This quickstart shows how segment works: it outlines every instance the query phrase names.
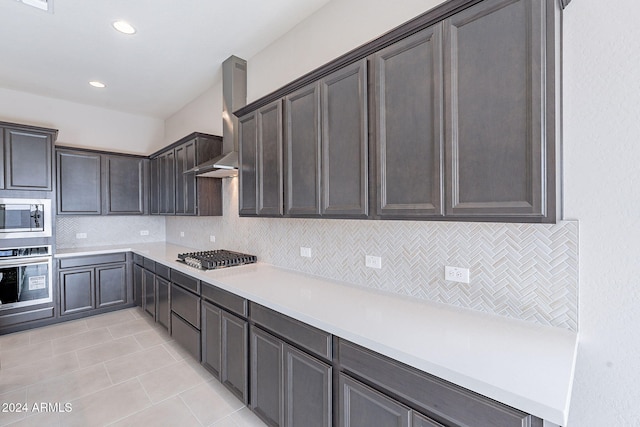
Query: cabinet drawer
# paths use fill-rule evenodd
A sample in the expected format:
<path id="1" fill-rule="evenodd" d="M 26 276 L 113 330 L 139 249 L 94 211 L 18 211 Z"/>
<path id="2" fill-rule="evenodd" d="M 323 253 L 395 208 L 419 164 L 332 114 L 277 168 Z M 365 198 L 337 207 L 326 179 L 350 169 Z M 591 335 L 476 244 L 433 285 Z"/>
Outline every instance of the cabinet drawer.
<path id="1" fill-rule="evenodd" d="M 330 360 L 332 356 L 332 335 L 326 332 L 254 303 L 250 303 L 250 316 L 253 321 L 276 334 L 291 341 L 295 344 L 308 350 L 323 358 Z"/>
<path id="2" fill-rule="evenodd" d="M 174 284 L 171 285 L 171 310 L 193 325 L 195 328 L 200 329 L 200 312 L 201 306 L 199 297 L 189 292 Z"/>
<path id="3" fill-rule="evenodd" d="M 171 281 L 176 284 L 197 294 L 200 295 L 200 281 L 192 277 L 175 270 L 171 270 Z"/>
<path id="4" fill-rule="evenodd" d="M 170 268 L 162 264 L 156 262 L 155 267 L 155 271 L 156 275 L 168 280 L 170 279 Z"/>
<path id="5" fill-rule="evenodd" d="M 153 260 L 146 258 L 143 259 L 143 264 L 144 268 L 150 271 L 155 272 L 155 263 Z"/>
<path id="6" fill-rule="evenodd" d="M 202 297 L 215 304 L 244 318 L 248 317 L 248 304 L 247 300 L 222 289 L 216 287 L 210 284 L 202 282 Z"/>
<path id="7" fill-rule="evenodd" d="M 144 266 L 144 257 L 141 256 L 141 255 L 134 253 L 133 256 L 133 263 L 139 265 Z"/>
<path id="8" fill-rule="evenodd" d="M 530 424 L 533 420 L 532 416 L 420 371 L 341 339 L 339 343 L 339 356 L 342 369 L 354 374 L 363 380 L 386 390 L 418 409 L 442 418 L 456 425 L 467 425 L 477 427 L 520 427 Z"/>
<path id="9" fill-rule="evenodd" d="M 200 332 L 179 316 L 172 312 L 171 317 L 171 336 L 199 362 L 201 361 Z"/>
<path id="10" fill-rule="evenodd" d="M 54 307 L 48 307 L 46 308 L 38 309 L 29 311 L 9 314 L 0 316 L 0 324 L 3 328 L 9 326 L 32 321 L 50 318 L 54 316 Z"/>
<path id="11" fill-rule="evenodd" d="M 124 262 L 126 261 L 126 253 L 115 253 L 113 254 L 109 254 L 85 256 L 69 258 L 61 258 L 59 262 L 60 269 L 95 265 L 102 264 Z"/>

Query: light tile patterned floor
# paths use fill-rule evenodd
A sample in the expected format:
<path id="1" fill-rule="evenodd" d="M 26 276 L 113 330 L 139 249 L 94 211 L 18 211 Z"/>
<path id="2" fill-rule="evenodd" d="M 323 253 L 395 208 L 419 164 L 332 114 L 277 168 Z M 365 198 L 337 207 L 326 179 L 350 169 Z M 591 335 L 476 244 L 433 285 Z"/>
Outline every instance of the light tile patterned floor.
<path id="1" fill-rule="evenodd" d="M 168 334 L 139 309 L 134 308 L 22 332 L 0 336 L 0 426 L 129 426 L 264 427 L 265 425 L 211 375 L 176 344 Z M 26 411 L 18 413 L 16 405 Z"/>

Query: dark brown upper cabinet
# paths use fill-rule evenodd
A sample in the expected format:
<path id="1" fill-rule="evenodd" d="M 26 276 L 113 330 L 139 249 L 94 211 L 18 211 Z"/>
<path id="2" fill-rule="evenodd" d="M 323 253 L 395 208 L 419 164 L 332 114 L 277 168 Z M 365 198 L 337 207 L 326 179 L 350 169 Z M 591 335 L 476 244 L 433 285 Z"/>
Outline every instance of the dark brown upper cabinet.
<path id="1" fill-rule="evenodd" d="M 241 170 L 239 195 L 240 215 L 255 216 L 281 216 L 283 212 L 283 193 L 282 146 L 283 142 L 282 131 L 282 101 L 278 100 L 244 117 L 239 119 L 239 161 Z"/>
<path id="2" fill-rule="evenodd" d="M 252 113 L 284 99 L 284 216 L 299 217 L 402 219 L 552 223 L 561 217 L 560 76 L 561 54 L 561 8 L 569 2 L 556 0 L 450 0 L 235 112 L 245 120 L 247 135 L 254 131 L 251 144 L 247 144 L 241 172 L 241 215 L 260 215 L 259 123 Z"/>
<path id="3" fill-rule="evenodd" d="M 61 147 L 56 150 L 57 178 L 57 213 L 61 215 L 142 215 L 148 213 L 148 161 L 145 157 L 124 155 L 86 150 L 70 149 Z"/>
<path id="4" fill-rule="evenodd" d="M 102 214 L 101 189 L 101 155 L 97 153 L 71 150 L 58 150 L 56 151 L 57 173 L 57 213 L 62 215 L 66 214 L 73 215 L 98 215 Z"/>
<path id="5" fill-rule="evenodd" d="M 443 182 L 443 148 L 444 144 L 443 121 L 443 75 L 442 52 L 442 24 L 437 24 L 377 52 L 372 58 L 375 77 L 375 128 L 377 185 L 376 189 L 377 215 L 381 217 L 416 218 L 443 216 L 442 190 Z"/>
<path id="6" fill-rule="evenodd" d="M 103 213 L 107 215 L 142 215 L 148 213 L 148 159 L 139 157 L 115 155 L 102 155 L 102 169 L 105 176 L 103 182 Z"/>
<path id="7" fill-rule="evenodd" d="M 320 216 L 321 212 L 320 200 L 321 194 L 321 146 L 320 123 L 320 90 L 318 82 L 294 92 L 284 98 L 285 129 L 284 137 L 285 191 L 285 214 L 292 216 Z"/>
<path id="8" fill-rule="evenodd" d="M 185 172 L 202 163 L 222 154 L 222 137 L 200 133 L 196 132 L 187 136 L 165 148 L 151 155 L 150 176 L 150 198 L 151 214 L 170 215 L 215 216 L 222 215 L 222 187 L 220 178 L 198 177 L 194 174 Z"/>
<path id="9" fill-rule="evenodd" d="M 16 125 L 8 123 L 0 123 L 0 131 L 3 135 L 0 140 L 3 146 L 2 153 L 3 159 L 1 167 L 3 168 L 2 178 L 0 184 L 2 189 L 11 190 L 45 191 L 52 191 L 53 147 L 57 134 L 55 130 Z"/>
<path id="10" fill-rule="evenodd" d="M 318 81 L 267 105 L 240 118 L 240 214 L 248 216 L 333 217 L 368 217 L 368 134 L 366 61 L 363 60 L 335 72 Z"/>
<path id="11" fill-rule="evenodd" d="M 330 216 L 367 218 L 369 205 L 368 190 L 368 159 L 369 155 L 368 144 L 367 73 L 366 61 L 362 60 L 333 73 L 320 81 L 321 95 L 321 140 L 322 144 L 321 177 L 322 205 L 321 214 L 325 217 Z"/>
<path id="12" fill-rule="evenodd" d="M 445 97 L 448 102 L 446 113 L 447 205 L 445 214 L 449 217 L 492 219 L 509 219 L 551 222 L 556 218 L 556 190 L 555 179 L 556 149 L 554 116 L 556 97 L 553 91 L 555 84 L 555 65 L 553 53 L 553 2 L 544 0 L 486 0 L 445 20 Z"/>

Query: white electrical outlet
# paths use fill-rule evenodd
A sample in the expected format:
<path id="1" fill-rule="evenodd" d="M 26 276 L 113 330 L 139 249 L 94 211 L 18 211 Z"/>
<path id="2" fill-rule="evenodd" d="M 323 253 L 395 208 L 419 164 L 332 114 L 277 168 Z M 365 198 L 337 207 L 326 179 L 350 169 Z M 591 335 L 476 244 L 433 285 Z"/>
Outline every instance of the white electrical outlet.
<path id="1" fill-rule="evenodd" d="M 85 233 L 76 233 L 76 239 L 85 239 L 87 238 L 87 234 Z"/>
<path id="2" fill-rule="evenodd" d="M 180 231 L 180 237 L 185 237 L 185 232 L 184 231 Z"/>
<path id="3" fill-rule="evenodd" d="M 211 243 L 212 242 L 215 242 L 216 240 L 216 239 L 215 235 L 210 235 L 209 239 Z"/>
<path id="4" fill-rule="evenodd" d="M 368 267 L 377 269 L 381 269 L 381 257 L 377 256 L 366 255 L 365 260 L 365 265 Z"/>
<path id="5" fill-rule="evenodd" d="M 147 230 L 141 230 L 140 233 L 141 236 L 147 236 L 149 235 L 149 231 Z"/>
<path id="6" fill-rule="evenodd" d="M 311 248 L 307 247 L 300 247 L 300 256 L 310 258 L 312 255 Z"/>
<path id="7" fill-rule="evenodd" d="M 445 280 L 450 281 L 465 283 L 469 284 L 470 278 L 469 269 L 460 267 L 445 266 Z"/>

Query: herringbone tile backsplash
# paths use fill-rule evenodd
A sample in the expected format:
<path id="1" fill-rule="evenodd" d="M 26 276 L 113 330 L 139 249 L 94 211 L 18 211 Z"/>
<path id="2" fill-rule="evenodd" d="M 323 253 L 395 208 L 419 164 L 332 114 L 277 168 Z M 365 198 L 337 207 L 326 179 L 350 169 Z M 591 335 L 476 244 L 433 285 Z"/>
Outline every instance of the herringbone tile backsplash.
<path id="1" fill-rule="evenodd" d="M 295 270 L 410 297 L 458 306 L 551 326 L 577 330 L 578 284 L 578 221 L 563 221 L 555 225 L 394 221 L 247 218 L 238 218 L 237 179 L 225 179 L 223 183 L 224 217 L 204 218 L 166 217 L 166 241 L 196 248 L 223 248 L 256 254 L 261 261 Z M 460 284 L 444 280 L 444 265 L 470 268 L 471 284 Z M 382 256 L 382 268 L 378 270 L 364 267 L 365 255 Z M 299 252 L 301 246 L 312 248 L 312 258 L 302 258 Z M 210 243 L 209 235 L 215 235 L 216 243 Z"/>

